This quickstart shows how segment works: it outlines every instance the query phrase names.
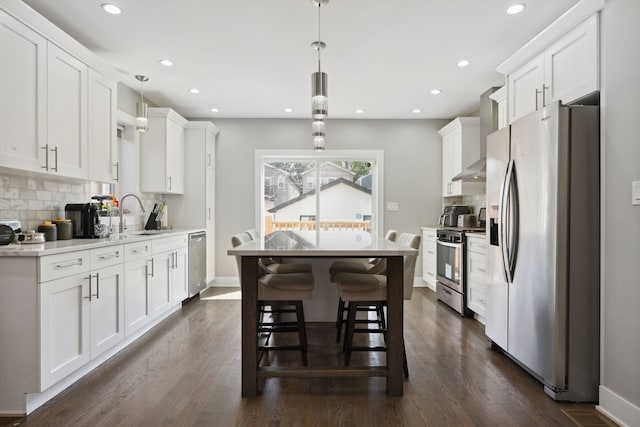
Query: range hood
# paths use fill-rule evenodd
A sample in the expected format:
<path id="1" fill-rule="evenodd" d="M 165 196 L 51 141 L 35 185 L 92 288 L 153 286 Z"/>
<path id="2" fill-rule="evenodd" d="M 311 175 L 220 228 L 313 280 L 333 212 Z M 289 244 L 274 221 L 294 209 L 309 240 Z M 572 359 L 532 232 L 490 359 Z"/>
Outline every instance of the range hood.
<path id="1" fill-rule="evenodd" d="M 497 104 L 488 97 L 499 88 L 493 87 L 481 94 L 480 101 L 480 148 L 481 158 L 469 165 L 458 174 L 452 178 L 452 181 L 475 182 L 479 182 L 486 181 L 486 137 L 491 133 L 497 130 L 498 126 L 498 117 Z"/>
<path id="2" fill-rule="evenodd" d="M 486 181 L 486 157 L 482 157 L 470 165 L 462 171 L 457 175 L 452 178 L 452 181 L 477 182 Z"/>

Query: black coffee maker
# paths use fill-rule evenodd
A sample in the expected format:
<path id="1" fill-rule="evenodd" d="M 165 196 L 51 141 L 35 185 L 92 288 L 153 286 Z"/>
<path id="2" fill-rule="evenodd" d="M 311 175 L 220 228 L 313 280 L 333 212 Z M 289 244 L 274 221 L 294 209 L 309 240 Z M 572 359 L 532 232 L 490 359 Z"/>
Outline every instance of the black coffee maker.
<path id="1" fill-rule="evenodd" d="M 87 203 L 83 204 L 67 204 L 65 207 L 65 214 L 66 218 L 71 220 L 73 225 L 73 238 L 96 238 L 101 237 L 96 234 L 96 224 L 100 224 L 99 211 L 99 205 L 92 203 Z"/>

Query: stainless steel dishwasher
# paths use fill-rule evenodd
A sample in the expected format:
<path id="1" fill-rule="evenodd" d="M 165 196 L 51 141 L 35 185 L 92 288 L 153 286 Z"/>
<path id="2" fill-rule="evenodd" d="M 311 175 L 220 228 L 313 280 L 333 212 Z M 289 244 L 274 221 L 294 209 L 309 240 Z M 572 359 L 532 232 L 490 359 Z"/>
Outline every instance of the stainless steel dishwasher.
<path id="1" fill-rule="evenodd" d="M 189 297 L 196 295 L 206 287 L 206 232 L 204 231 L 191 233 L 189 235 L 189 244 L 188 248 L 189 252 L 189 267 L 188 271 L 189 289 Z"/>

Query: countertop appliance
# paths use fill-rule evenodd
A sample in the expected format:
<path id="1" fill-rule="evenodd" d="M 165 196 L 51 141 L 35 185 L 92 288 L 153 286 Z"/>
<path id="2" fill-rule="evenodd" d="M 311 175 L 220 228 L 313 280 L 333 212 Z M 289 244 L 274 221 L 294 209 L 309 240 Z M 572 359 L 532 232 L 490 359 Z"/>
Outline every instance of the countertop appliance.
<path id="1" fill-rule="evenodd" d="M 514 360 L 543 383 L 545 392 L 556 400 L 575 401 L 597 401 L 599 377 L 599 279 L 600 275 L 599 158 L 599 108 L 595 106 L 565 106 L 556 101 L 518 120 L 488 137 L 487 180 L 487 201 L 490 237 L 488 251 L 486 335 Z"/>
<path id="2" fill-rule="evenodd" d="M 15 233 L 13 229 L 8 225 L 4 224 L 0 224 L 0 245 L 9 245 L 9 244 L 14 242 L 15 237 Z"/>
<path id="3" fill-rule="evenodd" d="M 189 293 L 189 297 L 196 295 L 206 287 L 206 232 L 204 231 L 190 233 L 188 237 L 188 250 L 189 254 L 188 269 Z"/>
<path id="4" fill-rule="evenodd" d="M 470 213 L 470 209 L 469 206 L 463 205 L 451 205 L 445 207 L 442 215 L 440 216 L 439 225 L 445 227 L 453 227 L 457 226 L 458 216 L 461 215 Z"/>
<path id="5" fill-rule="evenodd" d="M 71 219 L 73 226 L 73 238 L 97 238 L 101 236 L 96 229 L 96 225 L 100 225 L 99 209 L 98 205 L 93 203 L 86 203 L 82 204 L 67 204 L 65 207 L 65 214 L 67 219 Z"/>
<path id="6" fill-rule="evenodd" d="M 457 223 L 457 227 L 473 227 L 477 226 L 477 215 L 467 214 L 461 214 L 463 215 L 458 215 Z"/>

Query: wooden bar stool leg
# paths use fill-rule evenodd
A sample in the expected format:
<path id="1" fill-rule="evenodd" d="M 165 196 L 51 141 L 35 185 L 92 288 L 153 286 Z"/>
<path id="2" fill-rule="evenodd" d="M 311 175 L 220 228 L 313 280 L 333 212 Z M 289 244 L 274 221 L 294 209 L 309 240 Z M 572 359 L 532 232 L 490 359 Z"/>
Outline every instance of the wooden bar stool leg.
<path id="1" fill-rule="evenodd" d="M 303 366 L 308 366 L 307 353 L 307 348 L 308 344 L 307 341 L 305 321 L 304 314 L 303 305 L 302 301 L 297 301 L 295 302 L 297 321 L 298 325 L 299 339 L 301 348 L 302 360 Z"/>
<path id="2" fill-rule="evenodd" d="M 344 316 L 345 302 L 341 299 L 343 298 L 339 298 L 338 310 L 337 317 L 336 328 L 337 326 L 336 341 L 338 343 L 339 343 L 341 338 L 341 336 L 344 320 Z"/>
<path id="3" fill-rule="evenodd" d="M 353 338 L 355 325 L 355 321 L 357 309 L 357 304 L 352 301 L 348 303 L 348 314 L 346 327 L 344 344 L 345 356 L 345 366 L 350 366 L 351 351 L 353 344 Z"/>

